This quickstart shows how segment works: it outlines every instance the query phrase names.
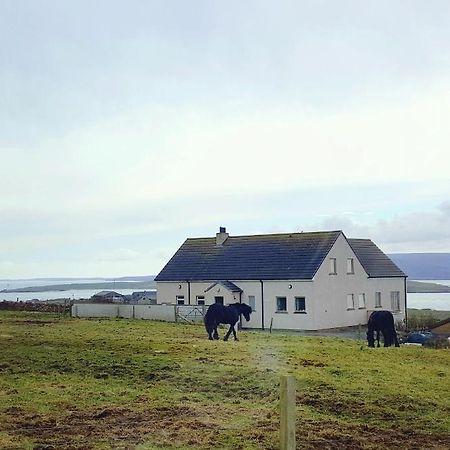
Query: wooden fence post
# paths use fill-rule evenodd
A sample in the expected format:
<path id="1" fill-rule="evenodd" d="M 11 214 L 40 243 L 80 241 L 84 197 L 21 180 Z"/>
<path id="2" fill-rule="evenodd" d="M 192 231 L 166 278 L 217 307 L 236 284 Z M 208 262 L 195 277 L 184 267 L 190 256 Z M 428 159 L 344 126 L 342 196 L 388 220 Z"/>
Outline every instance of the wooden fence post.
<path id="1" fill-rule="evenodd" d="M 296 399 L 295 378 L 292 376 L 281 376 L 280 389 L 280 450 L 295 450 L 296 446 L 295 426 L 296 406 Z"/>

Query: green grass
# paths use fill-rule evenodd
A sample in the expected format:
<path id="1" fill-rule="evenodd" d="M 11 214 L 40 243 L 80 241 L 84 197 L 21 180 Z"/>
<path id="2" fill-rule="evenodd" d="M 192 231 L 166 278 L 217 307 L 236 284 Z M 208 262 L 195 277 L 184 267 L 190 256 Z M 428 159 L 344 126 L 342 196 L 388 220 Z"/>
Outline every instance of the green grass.
<path id="1" fill-rule="evenodd" d="M 408 309 L 408 328 L 411 330 L 415 330 L 428 329 L 437 323 L 443 320 L 450 318 L 450 311 L 446 311 L 427 309 Z"/>
<path id="2" fill-rule="evenodd" d="M 450 448 L 450 351 L 417 347 L 369 349 L 363 341 L 242 331 L 239 342 L 207 341 L 203 327 L 149 321 L 69 319 L 50 314 L 2 311 L 0 318 L 0 449 L 117 448 L 147 450 L 170 449 L 276 449 L 278 445 L 278 387 L 280 374 L 291 373 L 297 378 L 297 417 L 298 449 Z"/>

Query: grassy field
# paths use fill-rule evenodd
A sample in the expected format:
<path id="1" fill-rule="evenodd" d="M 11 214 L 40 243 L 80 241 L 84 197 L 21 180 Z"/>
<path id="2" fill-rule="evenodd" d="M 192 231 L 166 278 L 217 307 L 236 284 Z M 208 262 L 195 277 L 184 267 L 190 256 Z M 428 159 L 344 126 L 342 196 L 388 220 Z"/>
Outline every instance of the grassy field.
<path id="1" fill-rule="evenodd" d="M 242 331 L 239 342 L 207 341 L 202 326 L 173 324 L 145 321 L 72 319 L 41 313 L 2 311 L 0 317 L 0 449 L 131 449 L 146 450 L 169 449 L 276 449 L 278 445 L 278 389 L 280 373 L 293 373 L 297 379 L 297 423 L 298 449 L 450 449 L 450 351 L 412 347 L 368 349 L 363 341 Z"/>

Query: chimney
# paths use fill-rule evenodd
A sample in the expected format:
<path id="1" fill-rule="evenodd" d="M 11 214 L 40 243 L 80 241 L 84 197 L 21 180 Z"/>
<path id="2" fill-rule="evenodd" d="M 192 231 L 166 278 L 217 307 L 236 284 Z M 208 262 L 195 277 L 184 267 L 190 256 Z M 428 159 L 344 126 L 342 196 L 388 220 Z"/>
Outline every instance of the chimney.
<path id="1" fill-rule="evenodd" d="M 216 244 L 217 246 L 221 246 L 227 239 L 229 236 L 230 235 L 226 232 L 226 228 L 224 227 L 220 227 L 219 229 L 219 233 L 216 233 Z"/>

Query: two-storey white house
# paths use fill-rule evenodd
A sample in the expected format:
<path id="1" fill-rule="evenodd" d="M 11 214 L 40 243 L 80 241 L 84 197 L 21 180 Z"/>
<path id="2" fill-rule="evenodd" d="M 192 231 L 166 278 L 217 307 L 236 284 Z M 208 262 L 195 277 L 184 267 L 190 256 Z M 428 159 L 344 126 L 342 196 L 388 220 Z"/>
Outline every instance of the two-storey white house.
<path id="1" fill-rule="evenodd" d="M 243 302 L 251 305 L 254 311 L 249 322 L 242 325 L 251 328 L 268 328 L 272 322 L 273 329 L 314 330 L 366 324 L 370 312 L 377 309 L 391 310 L 397 320 L 404 319 L 406 310 L 406 275 L 369 239 L 347 239 L 342 231 L 331 231 L 243 236 L 230 236 L 223 227 L 215 237 L 187 239 L 155 279 L 157 283 L 157 302 L 191 305 Z"/>

